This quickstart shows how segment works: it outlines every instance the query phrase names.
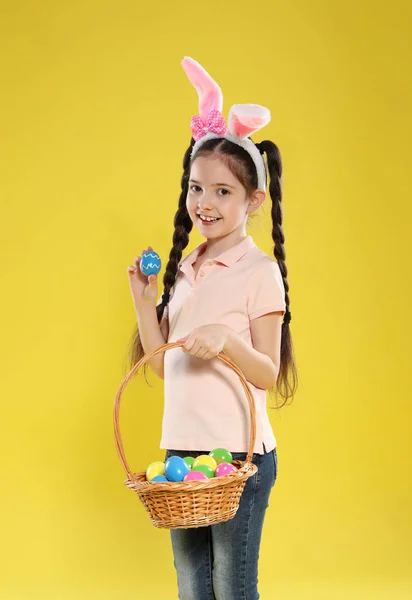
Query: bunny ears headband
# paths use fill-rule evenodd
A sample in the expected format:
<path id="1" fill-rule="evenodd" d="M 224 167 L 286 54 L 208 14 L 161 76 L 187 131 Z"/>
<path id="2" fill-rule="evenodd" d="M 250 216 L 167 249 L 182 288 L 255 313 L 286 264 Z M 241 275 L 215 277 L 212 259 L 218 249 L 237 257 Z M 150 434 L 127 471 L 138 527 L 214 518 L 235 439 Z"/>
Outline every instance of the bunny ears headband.
<path id="1" fill-rule="evenodd" d="M 199 63 L 189 57 L 185 57 L 181 63 L 186 74 L 198 93 L 199 99 L 199 114 L 192 117 L 190 125 L 193 137 L 195 141 L 191 155 L 191 160 L 205 141 L 215 138 L 224 138 L 242 147 L 249 153 L 255 164 L 258 178 L 258 188 L 266 190 L 266 172 L 264 160 L 257 147 L 248 137 L 270 122 L 270 111 L 265 107 L 255 104 L 236 104 L 231 107 L 228 118 L 228 127 L 221 112 L 223 103 L 223 95 L 219 86 Z"/>

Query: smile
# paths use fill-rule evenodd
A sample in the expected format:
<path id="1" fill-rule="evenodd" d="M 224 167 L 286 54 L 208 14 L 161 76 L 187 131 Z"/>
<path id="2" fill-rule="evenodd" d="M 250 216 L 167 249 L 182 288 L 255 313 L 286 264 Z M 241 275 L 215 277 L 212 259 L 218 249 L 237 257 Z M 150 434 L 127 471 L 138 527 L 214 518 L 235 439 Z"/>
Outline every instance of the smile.
<path id="1" fill-rule="evenodd" d="M 202 215 L 198 215 L 198 216 L 202 221 L 207 222 L 215 222 L 219 220 L 220 220 L 220 218 L 214 217 L 206 217 Z"/>

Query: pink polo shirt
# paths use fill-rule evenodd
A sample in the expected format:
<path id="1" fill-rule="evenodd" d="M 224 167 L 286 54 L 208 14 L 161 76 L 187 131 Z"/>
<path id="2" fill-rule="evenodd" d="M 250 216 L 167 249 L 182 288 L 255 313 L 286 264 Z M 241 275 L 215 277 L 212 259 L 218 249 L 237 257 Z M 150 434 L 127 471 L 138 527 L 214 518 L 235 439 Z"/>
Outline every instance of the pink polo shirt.
<path id="1" fill-rule="evenodd" d="M 250 321 L 264 314 L 276 311 L 285 311 L 284 286 L 278 263 L 257 247 L 250 235 L 214 259 L 204 262 L 195 277 L 193 264 L 206 247 L 205 241 L 179 263 L 179 272 L 163 317 L 169 319 L 169 343 L 189 334 L 194 328 L 207 324 L 222 323 L 234 329 L 248 344 L 252 345 Z M 164 367 L 164 409 L 160 449 L 203 450 L 208 452 L 216 447 L 224 447 L 233 452 L 244 452 L 248 451 L 250 418 L 247 399 L 238 376 L 231 368 L 216 357 L 206 361 L 186 353 L 180 347 L 165 352 Z M 260 454 L 271 450 L 276 447 L 276 441 L 268 416 L 266 406 L 266 390 L 258 388 L 249 382 L 256 404 L 257 428 L 254 452 Z"/>

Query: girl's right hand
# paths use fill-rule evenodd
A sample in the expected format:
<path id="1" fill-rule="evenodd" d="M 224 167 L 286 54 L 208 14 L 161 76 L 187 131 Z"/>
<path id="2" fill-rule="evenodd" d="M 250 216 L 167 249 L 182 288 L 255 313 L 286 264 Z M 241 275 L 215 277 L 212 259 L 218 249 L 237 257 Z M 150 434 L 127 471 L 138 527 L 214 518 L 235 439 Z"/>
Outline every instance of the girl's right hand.
<path id="1" fill-rule="evenodd" d="M 135 258 L 133 265 L 128 266 L 129 284 L 136 310 L 145 306 L 150 305 L 156 306 L 158 293 L 157 276 L 153 274 L 148 276 L 143 275 L 140 269 L 140 259 L 142 254 L 147 251 L 154 250 L 150 245 L 147 249 L 142 251 L 141 255 Z"/>

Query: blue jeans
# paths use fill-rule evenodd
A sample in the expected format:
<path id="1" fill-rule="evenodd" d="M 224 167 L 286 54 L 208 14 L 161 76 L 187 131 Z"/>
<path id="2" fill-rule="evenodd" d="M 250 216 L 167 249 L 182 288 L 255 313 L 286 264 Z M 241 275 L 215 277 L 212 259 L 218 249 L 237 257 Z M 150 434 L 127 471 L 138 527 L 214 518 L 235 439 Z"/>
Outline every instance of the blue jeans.
<path id="1" fill-rule="evenodd" d="M 258 592 L 258 568 L 259 550 L 265 513 L 269 505 L 269 497 L 277 476 L 278 465 L 276 449 L 263 455 L 253 454 L 253 462 L 258 468 L 257 473 L 248 479 L 241 497 L 238 510 L 234 518 L 226 522 L 204 527 L 189 529 L 174 529 L 170 530 L 180 600 L 257 600 L 261 597 Z M 197 456 L 206 452 L 167 450 L 165 460 L 171 455 L 186 456 Z M 234 460 L 245 460 L 246 453 L 232 453 Z"/>

